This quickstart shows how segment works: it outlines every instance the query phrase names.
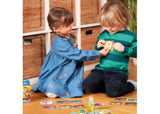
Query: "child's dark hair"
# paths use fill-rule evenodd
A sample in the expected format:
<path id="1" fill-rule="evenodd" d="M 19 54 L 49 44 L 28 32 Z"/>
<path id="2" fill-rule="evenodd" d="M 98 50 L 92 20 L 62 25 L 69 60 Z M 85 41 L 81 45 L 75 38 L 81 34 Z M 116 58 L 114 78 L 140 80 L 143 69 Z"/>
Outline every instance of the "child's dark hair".
<path id="1" fill-rule="evenodd" d="M 64 8 L 60 7 L 54 7 L 51 9 L 50 10 L 47 18 L 50 29 L 54 32 L 53 29 L 53 27 L 60 27 L 61 25 L 65 26 L 69 26 L 74 21 L 72 13 L 68 10 Z"/>
<path id="2" fill-rule="evenodd" d="M 64 26 L 66 27 L 70 25 L 74 21 L 72 12 L 71 12 L 68 10 L 64 8 L 60 7 L 54 7 L 50 9 L 49 13 L 47 18 L 49 27 L 52 31 L 52 32 L 61 37 L 64 37 L 64 39 L 66 35 L 59 33 L 54 31 L 53 28 L 56 27 Z M 72 34 L 73 39 L 74 37 L 74 43 L 76 39 L 75 35 Z"/>

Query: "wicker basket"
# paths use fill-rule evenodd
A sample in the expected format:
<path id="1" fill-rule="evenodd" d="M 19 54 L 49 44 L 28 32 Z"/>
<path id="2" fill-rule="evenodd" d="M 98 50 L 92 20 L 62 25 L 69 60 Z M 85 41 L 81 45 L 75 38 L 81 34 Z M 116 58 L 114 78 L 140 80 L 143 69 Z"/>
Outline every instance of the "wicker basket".
<path id="1" fill-rule="evenodd" d="M 106 2 L 109 2 L 114 1 L 116 0 L 106 0 Z M 121 1 L 123 4 L 125 0 L 118 0 Z"/>
<path id="2" fill-rule="evenodd" d="M 84 50 L 95 50 L 94 47 L 94 46 L 96 42 L 98 37 L 102 30 L 102 27 L 100 26 L 96 26 L 98 27 L 93 27 L 83 28 L 81 31 L 81 48 Z M 96 59 L 92 61 L 90 61 L 84 62 L 85 66 L 87 64 L 90 64 L 95 63 L 99 61 L 99 57 L 98 59 Z"/>
<path id="3" fill-rule="evenodd" d="M 35 35 L 33 36 L 28 36 L 23 38 L 23 78 L 25 79 L 37 76 L 39 76 L 39 75 L 41 68 L 42 65 L 45 57 L 45 48 L 44 35 Z"/>
<path id="4" fill-rule="evenodd" d="M 77 30 L 75 29 L 71 31 L 73 32 L 73 33 L 77 38 Z"/>
<path id="5" fill-rule="evenodd" d="M 61 7 L 65 8 L 69 10 L 73 13 L 74 18 L 74 22 L 73 25 L 76 25 L 75 10 L 75 0 L 50 0 L 50 9 L 54 7 Z"/>
<path id="6" fill-rule="evenodd" d="M 81 0 L 81 24 L 85 24 L 94 23 L 98 22 L 98 17 L 100 10 L 100 0 L 86 0 L 88 1 L 84 0 Z"/>
<path id="7" fill-rule="evenodd" d="M 23 0 L 23 30 L 24 34 L 26 32 L 31 32 L 40 30 L 44 30 L 44 0 Z"/>

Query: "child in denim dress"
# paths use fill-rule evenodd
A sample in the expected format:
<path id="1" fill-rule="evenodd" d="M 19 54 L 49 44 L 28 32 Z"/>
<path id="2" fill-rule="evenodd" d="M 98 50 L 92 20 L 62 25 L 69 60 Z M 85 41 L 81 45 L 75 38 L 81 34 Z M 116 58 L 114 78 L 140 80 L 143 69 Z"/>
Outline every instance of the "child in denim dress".
<path id="1" fill-rule="evenodd" d="M 76 39 L 74 35 L 71 33 L 73 24 L 73 17 L 72 13 L 68 10 L 60 7 L 55 7 L 51 9 L 50 10 L 47 19 L 48 19 L 48 23 L 50 28 L 55 34 L 55 36 L 50 50 L 46 57 L 41 69 L 38 82 L 36 83 L 32 89 L 34 91 L 39 91 L 46 94 L 46 96 L 50 98 L 54 98 L 58 96 L 63 98 L 78 97 L 82 97 L 83 95 L 83 87 L 82 87 L 84 72 L 84 68 L 83 61 L 93 60 L 100 56 L 100 55 L 105 56 L 109 52 L 105 49 L 104 49 L 100 51 L 94 50 L 81 50 L 74 46 L 74 43 L 76 43 Z"/>

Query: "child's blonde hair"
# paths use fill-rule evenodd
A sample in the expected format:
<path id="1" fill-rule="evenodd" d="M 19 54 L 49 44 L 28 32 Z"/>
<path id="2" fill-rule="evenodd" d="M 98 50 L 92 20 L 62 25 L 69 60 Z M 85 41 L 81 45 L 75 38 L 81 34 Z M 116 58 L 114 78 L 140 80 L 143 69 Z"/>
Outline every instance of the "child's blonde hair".
<path id="1" fill-rule="evenodd" d="M 101 11 L 99 17 L 100 24 L 105 27 L 109 26 L 110 27 L 119 27 L 124 28 L 126 29 L 130 21 L 130 17 L 131 18 L 129 13 L 127 9 L 123 3 L 119 1 L 115 0 L 117 1 L 113 1 L 105 3 L 101 9 Z"/>

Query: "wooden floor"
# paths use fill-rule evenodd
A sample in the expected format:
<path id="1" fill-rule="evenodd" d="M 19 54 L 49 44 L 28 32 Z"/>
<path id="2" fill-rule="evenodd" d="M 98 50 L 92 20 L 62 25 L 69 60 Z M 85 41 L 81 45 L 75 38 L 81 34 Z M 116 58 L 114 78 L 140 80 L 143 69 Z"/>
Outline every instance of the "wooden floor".
<path id="1" fill-rule="evenodd" d="M 40 93 L 37 93 L 31 92 L 31 102 L 27 103 L 23 103 L 23 114 L 70 114 L 70 112 L 77 112 L 82 109 L 86 110 L 87 109 L 89 96 L 93 96 L 94 98 L 94 102 L 100 102 L 106 104 L 105 106 L 97 108 L 106 108 L 110 110 L 115 114 L 137 114 L 137 105 L 134 106 L 130 105 L 125 105 L 126 101 L 122 101 L 122 104 L 120 105 L 111 105 L 110 103 L 117 100 L 114 99 L 116 98 L 110 98 L 106 95 L 104 93 L 92 94 L 85 94 L 84 97 L 80 98 L 57 98 L 53 99 L 47 98 L 44 94 Z M 134 63 L 130 62 L 129 65 L 129 69 L 130 73 L 129 78 L 130 79 L 137 81 L 137 67 L 132 64 Z M 53 104 L 47 106 L 56 106 L 56 108 L 54 109 L 43 109 L 43 106 L 45 105 L 40 105 L 40 101 L 53 101 Z M 136 90 L 133 92 L 118 98 L 137 98 L 137 92 Z M 69 105 L 72 107 L 68 109 L 60 109 L 59 105 Z M 83 103 L 78 103 L 74 104 L 69 102 L 72 100 L 81 100 L 82 102 Z M 80 104 L 84 105 L 84 108 L 74 108 L 71 106 L 76 105 L 77 105 Z M 66 104 L 57 104 L 57 101 L 70 101 Z M 84 77 L 85 77 L 91 72 L 89 71 L 87 72 L 86 72 Z"/>
<path id="2" fill-rule="evenodd" d="M 82 109 L 86 110 L 88 105 L 88 100 L 90 95 L 94 97 L 94 102 L 100 102 L 106 104 L 105 106 L 99 107 L 96 109 L 102 108 L 106 108 L 110 110 L 115 114 L 137 114 L 137 105 L 134 106 L 130 105 L 125 105 L 126 101 L 122 101 L 122 104 L 118 106 L 119 105 L 112 105 L 109 103 L 116 101 L 115 98 L 110 98 L 103 93 L 93 94 L 85 94 L 84 97 L 80 98 L 54 98 L 56 99 L 47 98 L 44 94 L 40 93 L 35 93 L 31 92 L 31 102 L 27 103 L 23 103 L 23 114 L 70 114 L 70 112 L 77 112 L 81 110 Z M 56 106 L 56 108 L 54 109 L 43 109 L 43 106 L 45 105 L 40 105 L 40 101 L 53 101 L 53 104 L 47 106 Z M 118 98 L 137 98 L 137 91 L 133 91 L 133 92 Z M 60 109 L 59 105 L 69 105 L 72 107 L 68 109 Z M 80 100 L 83 102 L 81 103 L 76 103 L 74 104 L 69 102 L 72 100 Z M 74 108 L 71 106 L 78 105 L 80 104 L 81 106 L 81 104 L 84 105 L 84 108 Z M 68 101 L 68 103 L 64 104 L 57 104 L 57 101 Z"/>

